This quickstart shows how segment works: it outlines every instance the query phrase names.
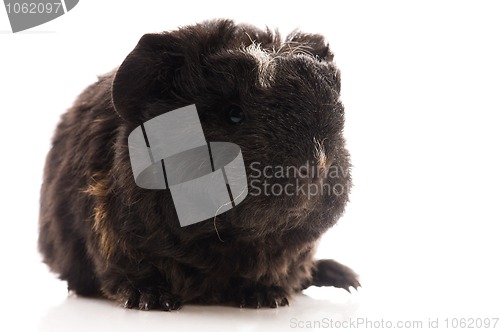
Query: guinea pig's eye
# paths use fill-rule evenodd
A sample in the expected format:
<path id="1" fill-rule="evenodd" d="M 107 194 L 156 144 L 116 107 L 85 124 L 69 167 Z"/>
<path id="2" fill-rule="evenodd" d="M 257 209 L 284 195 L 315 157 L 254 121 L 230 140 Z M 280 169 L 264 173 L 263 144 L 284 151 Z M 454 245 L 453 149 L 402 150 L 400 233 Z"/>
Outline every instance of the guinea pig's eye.
<path id="1" fill-rule="evenodd" d="M 245 115 L 243 111 L 239 106 L 235 105 L 231 105 L 227 110 L 227 117 L 228 121 L 232 124 L 241 124 L 245 122 Z"/>

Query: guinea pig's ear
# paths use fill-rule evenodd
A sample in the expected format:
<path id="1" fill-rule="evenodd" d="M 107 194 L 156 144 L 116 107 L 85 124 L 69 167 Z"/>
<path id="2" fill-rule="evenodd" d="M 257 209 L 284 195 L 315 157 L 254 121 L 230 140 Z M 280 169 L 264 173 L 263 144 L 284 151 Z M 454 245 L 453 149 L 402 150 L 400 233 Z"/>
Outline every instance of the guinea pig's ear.
<path id="1" fill-rule="evenodd" d="M 164 91 L 168 91 L 172 83 L 173 72 L 182 65 L 184 59 L 180 51 L 181 47 L 177 38 L 167 33 L 161 34 L 147 34 L 142 37 L 135 48 L 126 58 L 116 72 L 114 78 L 112 85 L 112 100 L 114 108 L 121 117 L 131 122 L 137 123 L 141 123 L 146 120 L 143 114 L 148 105 L 160 99 Z"/>
<path id="2" fill-rule="evenodd" d="M 333 59 L 333 54 L 330 49 L 328 44 L 323 36 L 318 34 L 313 34 L 305 33 L 295 30 L 287 36 L 285 40 L 285 44 L 289 44 L 291 49 L 302 53 L 311 54 L 324 61 L 331 62 Z"/>

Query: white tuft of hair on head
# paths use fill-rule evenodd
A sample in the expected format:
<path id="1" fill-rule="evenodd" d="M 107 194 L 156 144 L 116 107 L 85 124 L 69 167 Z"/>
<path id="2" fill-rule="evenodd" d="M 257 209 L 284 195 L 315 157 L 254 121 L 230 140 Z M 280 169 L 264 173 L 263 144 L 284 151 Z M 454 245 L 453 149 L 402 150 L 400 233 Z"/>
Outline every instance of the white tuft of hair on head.
<path id="1" fill-rule="evenodd" d="M 270 87 L 274 80 L 275 73 L 276 69 L 274 59 L 269 53 L 269 52 L 261 47 L 261 45 L 254 42 L 249 46 L 244 49 L 245 52 L 253 57 L 257 61 L 258 69 L 258 81 L 261 86 L 266 88 Z"/>

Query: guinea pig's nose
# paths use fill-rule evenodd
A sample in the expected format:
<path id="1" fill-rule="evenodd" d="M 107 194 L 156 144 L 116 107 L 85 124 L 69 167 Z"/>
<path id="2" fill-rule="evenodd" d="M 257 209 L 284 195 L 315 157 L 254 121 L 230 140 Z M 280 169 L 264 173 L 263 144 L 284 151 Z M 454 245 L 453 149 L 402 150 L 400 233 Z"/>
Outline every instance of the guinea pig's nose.
<path id="1" fill-rule="evenodd" d="M 310 154 L 310 158 L 298 168 L 298 175 L 304 182 L 321 184 L 326 176 L 328 172 L 329 162 L 326 153 L 325 154 L 324 140 L 316 139 L 315 136 L 312 140 L 313 146 L 312 150 Z"/>
<path id="2" fill-rule="evenodd" d="M 309 184 L 321 184 L 324 180 L 327 175 L 327 169 L 325 166 L 314 161 L 308 161 L 302 165 L 298 167 L 297 173 L 296 173 L 299 178 L 301 182 Z"/>

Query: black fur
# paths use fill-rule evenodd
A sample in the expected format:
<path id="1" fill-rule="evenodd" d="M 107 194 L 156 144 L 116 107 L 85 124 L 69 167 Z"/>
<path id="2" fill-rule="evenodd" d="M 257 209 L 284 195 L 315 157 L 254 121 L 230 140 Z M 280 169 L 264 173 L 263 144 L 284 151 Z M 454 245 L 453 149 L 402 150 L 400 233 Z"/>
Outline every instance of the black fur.
<path id="1" fill-rule="evenodd" d="M 68 282 L 68 289 L 82 295 L 101 294 L 132 308 L 169 310 L 178 308 L 184 303 L 231 304 L 251 307 L 287 305 L 290 296 L 311 285 L 343 287 L 359 287 L 356 275 L 348 268 L 332 260 L 316 261 L 312 257 L 319 237 L 334 224 L 343 213 L 351 184 L 349 157 L 343 138 L 344 109 L 340 101 L 340 75 L 333 62 L 333 56 L 322 36 L 295 31 L 282 41 L 279 34 L 226 20 L 216 20 L 182 28 L 176 31 L 145 35 L 117 71 L 104 76 L 85 90 L 59 124 L 47 159 L 41 197 L 39 248 L 50 268 Z M 249 166 L 253 164 L 298 167 L 307 163 L 326 171 L 334 166 L 347 171 L 342 176 L 324 178 L 317 174 L 298 179 L 300 183 L 337 184 L 346 190 L 340 194 L 316 195 L 255 195 L 251 192 L 241 204 L 216 218 L 180 228 L 169 190 L 145 190 L 136 186 L 132 174 L 127 145 L 128 134 L 143 122 L 165 112 L 194 103 L 197 107 L 207 141 L 229 141 L 240 145 L 249 177 L 262 182 L 265 178 Z M 227 109 L 238 106 L 245 113 L 245 123 L 236 126 L 227 121 Z M 268 180 L 270 184 L 285 185 L 297 179 L 275 177 Z"/>

